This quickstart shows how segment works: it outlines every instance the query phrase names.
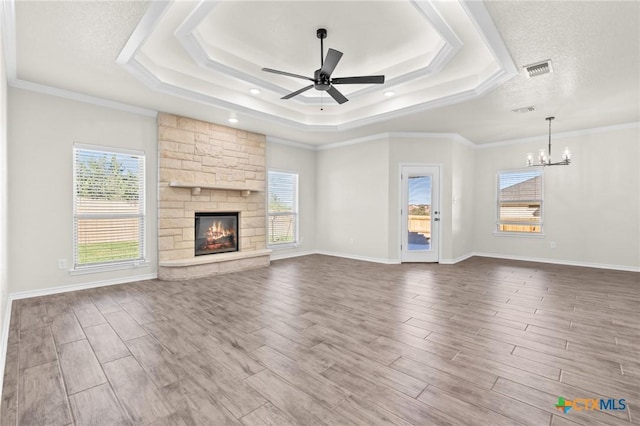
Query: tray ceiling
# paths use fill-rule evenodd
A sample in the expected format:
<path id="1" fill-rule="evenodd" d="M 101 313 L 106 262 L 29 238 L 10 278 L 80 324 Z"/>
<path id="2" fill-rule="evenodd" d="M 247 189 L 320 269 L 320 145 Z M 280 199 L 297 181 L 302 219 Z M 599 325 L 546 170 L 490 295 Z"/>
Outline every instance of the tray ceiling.
<path id="1" fill-rule="evenodd" d="M 163 111 L 225 124 L 230 116 L 238 119 L 237 127 L 297 142 L 320 145 L 361 138 L 384 132 L 456 133 L 478 144 L 546 134 L 544 116 L 555 115 L 554 130 L 560 132 L 633 122 L 640 119 L 640 3 L 619 1 L 586 2 L 508 1 L 314 1 L 18 1 L 4 0 L 3 28 L 9 85 L 140 111 Z M 313 89 L 290 100 L 280 100 L 283 95 L 301 88 L 308 82 L 261 71 L 262 66 L 309 76 L 320 66 L 320 45 L 315 33 L 321 26 L 329 31 L 323 46 L 345 53 L 332 76 L 386 74 L 385 85 L 340 85 L 349 102 L 338 106 L 332 98 Z M 545 59 L 553 60 L 553 73 L 529 79 L 522 67 Z M 535 111 L 518 115 L 510 110 L 535 105 Z"/>

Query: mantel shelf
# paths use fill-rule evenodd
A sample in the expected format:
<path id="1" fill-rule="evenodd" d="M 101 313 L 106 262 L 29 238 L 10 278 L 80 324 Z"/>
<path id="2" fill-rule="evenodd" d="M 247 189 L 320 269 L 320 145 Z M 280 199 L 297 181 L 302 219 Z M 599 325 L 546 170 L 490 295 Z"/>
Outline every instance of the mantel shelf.
<path id="1" fill-rule="evenodd" d="M 187 182 L 171 181 L 169 184 L 170 187 L 179 188 L 185 188 L 190 189 L 192 195 L 199 195 L 202 189 L 227 190 L 232 190 L 239 191 L 242 197 L 247 197 L 253 192 L 261 192 L 265 190 L 258 188 L 239 185 L 227 184 L 222 183 L 220 184 L 200 183 L 194 182 Z"/>

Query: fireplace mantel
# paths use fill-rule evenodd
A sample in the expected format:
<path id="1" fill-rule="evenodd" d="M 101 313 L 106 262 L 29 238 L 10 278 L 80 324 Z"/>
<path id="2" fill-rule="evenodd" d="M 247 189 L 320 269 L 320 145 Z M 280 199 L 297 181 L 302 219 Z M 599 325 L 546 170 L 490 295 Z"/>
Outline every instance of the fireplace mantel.
<path id="1" fill-rule="evenodd" d="M 245 185 L 223 184 L 217 184 L 189 182 L 171 181 L 169 184 L 170 187 L 191 189 L 191 195 L 199 195 L 202 189 L 227 190 L 232 190 L 239 191 L 243 197 L 248 197 L 253 192 L 262 192 L 264 189 L 252 186 Z"/>

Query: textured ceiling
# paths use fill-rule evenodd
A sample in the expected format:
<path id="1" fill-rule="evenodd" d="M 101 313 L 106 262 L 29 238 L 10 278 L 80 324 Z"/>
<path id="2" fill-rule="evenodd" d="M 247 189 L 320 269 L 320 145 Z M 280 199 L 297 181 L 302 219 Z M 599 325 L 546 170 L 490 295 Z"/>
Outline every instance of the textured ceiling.
<path id="1" fill-rule="evenodd" d="M 600 2 L 546 1 L 436 2 L 395 0 L 391 1 L 299 2 L 244 1 L 170 2 L 75 1 L 9 2 L 9 13 L 3 18 L 16 25 L 3 25 L 6 40 L 15 45 L 15 57 L 8 57 L 10 84 L 20 87 L 43 85 L 154 110 L 170 112 L 225 124 L 230 115 L 238 118 L 238 127 L 293 141 L 314 144 L 334 143 L 388 131 L 457 133 L 475 143 L 480 144 L 545 134 L 547 115 L 555 115 L 554 131 L 559 132 L 640 121 L 640 2 Z M 298 97 L 281 101 L 280 96 L 305 86 L 307 81 L 261 72 L 262 66 L 310 76 L 320 65 L 320 47 L 314 31 L 321 26 L 330 31 L 324 45 L 345 52 L 333 76 L 385 73 L 385 85 L 339 86 L 350 101 L 342 105 L 313 89 Z M 535 78 L 526 77 L 522 66 L 550 58 L 555 72 Z M 512 109 L 535 104 L 535 112 L 515 114 Z M 392 98 L 382 96 L 387 89 L 396 92 Z M 260 95 L 249 94 L 250 88 L 260 88 Z"/>

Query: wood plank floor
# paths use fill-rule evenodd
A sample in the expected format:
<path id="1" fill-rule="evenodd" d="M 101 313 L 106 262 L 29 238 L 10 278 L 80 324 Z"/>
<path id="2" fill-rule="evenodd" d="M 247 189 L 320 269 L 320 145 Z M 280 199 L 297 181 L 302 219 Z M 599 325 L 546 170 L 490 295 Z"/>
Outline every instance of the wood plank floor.
<path id="1" fill-rule="evenodd" d="M 187 282 L 146 281 L 22 300 L 13 303 L 0 417 L 2 425 L 347 425 L 616 425 L 640 422 L 640 274 L 474 257 L 456 265 L 407 264 L 383 265 L 317 255 L 272 262 L 272 267 Z M 626 399 L 625 410 L 569 410 L 566 414 L 555 407 L 559 398 Z"/>

